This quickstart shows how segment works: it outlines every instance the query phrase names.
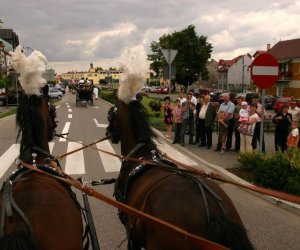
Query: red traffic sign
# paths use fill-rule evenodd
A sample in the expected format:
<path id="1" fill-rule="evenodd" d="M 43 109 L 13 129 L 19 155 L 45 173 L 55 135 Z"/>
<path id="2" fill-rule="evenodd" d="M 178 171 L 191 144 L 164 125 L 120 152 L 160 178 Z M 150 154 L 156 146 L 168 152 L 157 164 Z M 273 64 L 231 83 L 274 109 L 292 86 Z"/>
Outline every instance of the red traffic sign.
<path id="1" fill-rule="evenodd" d="M 279 77 L 279 65 L 277 59 L 271 55 L 266 53 L 265 53 L 256 57 L 253 62 L 251 68 L 251 77 L 254 83 L 258 86 L 262 88 L 268 88 L 274 85 L 278 79 Z"/>

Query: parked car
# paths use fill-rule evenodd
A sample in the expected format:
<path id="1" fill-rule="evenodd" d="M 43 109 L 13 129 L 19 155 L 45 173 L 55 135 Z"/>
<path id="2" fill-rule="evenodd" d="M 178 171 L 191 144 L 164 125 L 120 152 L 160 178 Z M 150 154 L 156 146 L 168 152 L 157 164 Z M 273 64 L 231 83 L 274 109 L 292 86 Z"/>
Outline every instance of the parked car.
<path id="1" fill-rule="evenodd" d="M 265 108 L 271 110 L 272 110 L 275 105 L 276 101 L 276 98 L 274 96 L 270 95 L 266 95 L 264 100 L 265 104 Z"/>
<path id="2" fill-rule="evenodd" d="M 216 90 L 215 90 L 209 93 L 209 94 L 211 98 L 211 102 L 217 102 L 219 101 L 219 97 L 223 92 L 223 91 L 218 89 Z"/>
<path id="3" fill-rule="evenodd" d="M 0 96 L 0 105 L 4 106 L 9 105 L 17 105 L 18 103 L 18 98 L 22 93 L 23 95 L 23 90 L 17 90 L 19 91 L 11 90 L 13 91 L 9 91 L 6 95 L 6 93 L 2 93 Z"/>
<path id="4" fill-rule="evenodd" d="M 63 93 L 56 88 L 52 87 L 50 87 L 49 90 L 49 95 L 51 99 L 54 99 L 55 98 L 60 100 L 63 96 Z"/>
<path id="5" fill-rule="evenodd" d="M 151 86 L 149 90 L 150 93 L 156 93 L 156 92 L 158 88 L 161 88 L 161 86 Z"/>
<path id="6" fill-rule="evenodd" d="M 287 105 L 290 106 L 291 104 L 291 102 L 296 102 L 296 104 L 299 108 L 300 107 L 300 103 L 299 100 L 295 99 L 295 98 L 291 96 L 289 97 L 279 97 L 275 103 L 274 107 L 272 108 L 276 111 L 278 111 L 282 109 L 283 105 Z"/>
<path id="7" fill-rule="evenodd" d="M 157 95 L 158 94 L 169 94 L 169 87 L 167 86 L 163 86 L 161 87 L 156 90 Z M 174 91 L 174 89 L 171 89 L 171 93 L 175 92 Z"/>
<path id="8" fill-rule="evenodd" d="M 146 92 L 150 92 L 151 87 L 147 85 L 145 85 L 142 89 L 142 91 Z"/>

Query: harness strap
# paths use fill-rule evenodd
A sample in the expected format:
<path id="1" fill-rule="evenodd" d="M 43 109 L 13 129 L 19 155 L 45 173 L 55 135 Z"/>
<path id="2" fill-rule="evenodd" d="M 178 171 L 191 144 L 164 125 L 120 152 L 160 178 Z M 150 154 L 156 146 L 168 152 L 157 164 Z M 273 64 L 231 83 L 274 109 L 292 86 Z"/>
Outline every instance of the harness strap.
<path id="1" fill-rule="evenodd" d="M 17 204 L 13 198 L 12 193 L 12 183 L 11 181 L 7 181 L 4 185 L 3 196 L 3 205 L 1 215 L 0 233 L 0 237 L 4 235 L 5 220 L 5 214 L 9 217 L 13 217 L 13 212 L 12 208 L 15 210 L 24 222 L 24 223 L 27 227 L 31 235 L 33 235 L 33 230 L 31 224 L 29 220 Z"/>
<path id="2" fill-rule="evenodd" d="M 163 228 L 168 229 L 178 234 L 183 236 L 187 239 L 195 243 L 200 248 L 208 250 L 222 250 L 229 249 L 217 243 L 208 240 L 196 235 L 194 235 L 170 223 L 166 222 L 148 214 L 142 212 L 132 207 L 117 201 L 109 197 L 104 195 L 89 187 L 84 185 L 78 181 L 75 180 L 70 176 L 66 179 L 56 176 L 52 176 L 84 192 L 89 195 L 101 200 L 111 205 L 120 209 L 133 216 L 135 216 L 153 225 L 162 227 Z M 48 174 L 48 173 L 42 171 L 36 168 L 29 164 L 22 162 L 22 165 L 30 169 L 32 169 L 39 173 Z"/>

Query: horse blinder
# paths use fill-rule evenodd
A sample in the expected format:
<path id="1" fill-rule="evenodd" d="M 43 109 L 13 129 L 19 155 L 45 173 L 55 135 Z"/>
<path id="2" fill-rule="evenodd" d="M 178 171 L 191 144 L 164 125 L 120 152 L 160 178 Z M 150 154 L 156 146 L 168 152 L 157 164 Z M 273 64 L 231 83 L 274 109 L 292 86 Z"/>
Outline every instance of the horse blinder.
<path id="1" fill-rule="evenodd" d="M 120 141 L 120 137 L 119 134 L 114 131 L 113 124 L 114 120 L 118 113 L 118 109 L 115 105 L 114 107 L 111 107 L 108 112 L 107 117 L 109 124 L 106 130 L 106 136 L 107 136 L 111 139 L 112 143 L 116 144 Z"/>

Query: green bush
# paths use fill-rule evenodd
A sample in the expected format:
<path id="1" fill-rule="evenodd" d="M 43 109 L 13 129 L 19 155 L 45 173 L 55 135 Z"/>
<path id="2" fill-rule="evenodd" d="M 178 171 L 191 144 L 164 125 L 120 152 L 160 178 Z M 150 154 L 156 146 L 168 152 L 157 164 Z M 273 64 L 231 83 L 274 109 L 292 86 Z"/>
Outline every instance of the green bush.
<path id="1" fill-rule="evenodd" d="M 109 103 L 115 104 L 115 98 L 113 92 L 114 91 L 102 90 L 100 94 L 100 97 L 108 102 L 111 102 Z"/>
<path id="2" fill-rule="evenodd" d="M 300 172 L 298 175 L 290 177 L 287 180 L 287 182 L 284 189 L 286 192 L 297 195 L 300 195 Z"/>
<path id="3" fill-rule="evenodd" d="M 264 159 L 264 155 L 263 155 L 258 152 L 248 152 L 240 155 L 240 157 L 239 161 L 242 165 L 240 166 L 246 170 L 254 171 L 257 167 Z"/>
<path id="4" fill-rule="evenodd" d="M 148 103 L 150 104 L 148 104 L 152 111 L 160 111 L 161 107 L 162 106 L 161 101 L 157 100 L 153 100 Z"/>
<path id="5" fill-rule="evenodd" d="M 259 185 L 269 188 L 286 192 L 297 195 L 300 195 L 300 149 L 294 149 L 290 150 L 284 153 L 280 152 L 273 153 L 275 154 L 264 155 L 257 152 L 251 153 L 246 153 L 242 154 L 240 160 L 241 164 L 241 168 L 245 170 L 249 175 L 253 176 L 254 182 Z"/>
<path id="6" fill-rule="evenodd" d="M 255 177 L 255 181 L 262 185 L 266 187 L 273 188 L 279 190 L 284 190 L 284 187 L 286 183 L 288 177 L 290 177 L 292 173 L 292 170 L 291 165 L 287 157 L 282 153 L 277 153 L 272 156 L 267 158 L 258 165 L 254 172 Z"/>

